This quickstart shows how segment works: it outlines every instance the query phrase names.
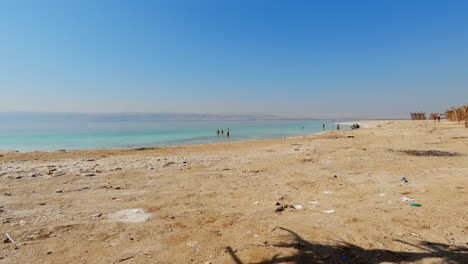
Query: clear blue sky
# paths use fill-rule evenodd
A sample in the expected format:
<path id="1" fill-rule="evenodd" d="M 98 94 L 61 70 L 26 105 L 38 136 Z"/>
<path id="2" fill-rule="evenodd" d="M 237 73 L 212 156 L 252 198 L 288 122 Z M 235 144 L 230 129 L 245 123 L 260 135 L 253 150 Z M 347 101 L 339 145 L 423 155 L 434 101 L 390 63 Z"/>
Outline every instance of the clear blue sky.
<path id="1" fill-rule="evenodd" d="M 349 114 L 365 117 L 406 117 L 410 111 L 442 111 L 453 105 L 467 104 L 468 98 L 468 1 L 389 0 L 369 1 L 283 1 L 263 0 L 123 1 L 4 0 L 0 2 L 0 111 L 121 112 L 271 113 L 317 115 Z"/>

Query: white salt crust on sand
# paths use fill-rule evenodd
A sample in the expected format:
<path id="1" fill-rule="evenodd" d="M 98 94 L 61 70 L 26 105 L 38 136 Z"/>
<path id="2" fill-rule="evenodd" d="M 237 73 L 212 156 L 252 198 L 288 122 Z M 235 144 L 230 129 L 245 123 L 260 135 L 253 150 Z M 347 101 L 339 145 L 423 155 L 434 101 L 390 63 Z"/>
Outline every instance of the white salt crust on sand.
<path id="1" fill-rule="evenodd" d="M 151 217 L 151 213 L 145 213 L 144 209 L 140 208 L 135 208 L 131 209 L 121 210 L 109 216 L 108 219 L 110 221 L 130 223 L 139 223 L 147 221 Z"/>

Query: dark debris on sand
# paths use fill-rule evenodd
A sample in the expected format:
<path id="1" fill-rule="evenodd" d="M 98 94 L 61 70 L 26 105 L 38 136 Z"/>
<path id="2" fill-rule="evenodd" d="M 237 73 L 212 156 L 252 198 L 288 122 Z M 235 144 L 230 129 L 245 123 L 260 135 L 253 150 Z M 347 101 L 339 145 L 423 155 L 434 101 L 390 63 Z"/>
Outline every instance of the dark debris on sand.
<path id="1" fill-rule="evenodd" d="M 419 151 L 421 150 L 403 150 L 402 152 L 408 155 L 415 156 L 437 156 L 441 157 L 456 156 L 460 156 L 460 154 L 455 152 L 450 152 L 435 150 Z"/>
<path id="2" fill-rule="evenodd" d="M 445 157 L 458 156 L 462 156 L 462 154 L 455 152 L 451 152 L 435 150 L 396 150 L 390 149 L 387 151 L 392 152 L 399 152 L 404 153 L 411 156 L 428 156 Z"/>

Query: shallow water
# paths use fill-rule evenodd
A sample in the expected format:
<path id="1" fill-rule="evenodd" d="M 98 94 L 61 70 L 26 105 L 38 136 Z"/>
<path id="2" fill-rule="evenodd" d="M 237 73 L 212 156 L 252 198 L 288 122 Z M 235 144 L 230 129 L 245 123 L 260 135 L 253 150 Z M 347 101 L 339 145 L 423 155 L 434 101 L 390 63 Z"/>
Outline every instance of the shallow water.
<path id="1" fill-rule="evenodd" d="M 98 149 L 111 149 L 194 144 L 249 140 L 271 139 L 307 135 L 318 133 L 322 131 L 322 123 L 326 124 L 326 130 L 332 130 L 337 129 L 332 120 L 274 120 L 224 121 L 137 121 L 127 120 L 121 121 L 49 120 L 19 119 L 15 120 L 0 120 L 0 150 L 36 151 L 51 151 L 60 149 L 73 150 Z M 217 136 L 216 129 L 224 130 L 225 134 Z M 226 128 L 230 128 L 230 138 L 226 138 Z M 348 129 L 344 125 L 342 129 Z"/>

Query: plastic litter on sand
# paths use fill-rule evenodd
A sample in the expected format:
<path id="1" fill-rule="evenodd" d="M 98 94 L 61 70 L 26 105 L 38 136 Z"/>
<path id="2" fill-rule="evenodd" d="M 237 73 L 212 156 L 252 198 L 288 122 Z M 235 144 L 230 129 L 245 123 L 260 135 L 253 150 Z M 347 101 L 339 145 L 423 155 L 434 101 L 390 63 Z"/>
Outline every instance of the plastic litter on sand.
<path id="1" fill-rule="evenodd" d="M 324 194 L 332 194 L 334 192 L 330 191 L 325 191 Z"/>
<path id="2" fill-rule="evenodd" d="M 415 202 L 411 202 L 410 205 L 415 206 L 421 206 L 423 205 Z"/>
<path id="3" fill-rule="evenodd" d="M 384 193 L 382 193 L 378 196 L 383 197 L 381 196 L 386 196 L 386 194 Z"/>
<path id="4" fill-rule="evenodd" d="M 410 198 L 406 197 L 402 197 L 402 202 L 409 201 L 415 201 L 415 199 Z"/>
<path id="5" fill-rule="evenodd" d="M 311 201 L 308 203 L 313 204 L 318 204 L 318 201 Z"/>
<path id="6" fill-rule="evenodd" d="M 325 210 L 327 211 L 322 211 L 322 212 L 330 214 L 335 213 L 335 211 L 333 210 Z"/>
<path id="7" fill-rule="evenodd" d="M 186 245 L 190 246 L 194 246 L 198 243 L 195 241 L 190 241 L 186 243 L 188 244 Z"/>
<path id="8" fill-rule="evenodd" d="M 303 206 L 301 205 L 294 205 L 294 208 L 297 209 L 303 209 Z"/>
<path id="9" fill-rule="evenodd" d="M 257 201 L 255 202 L 254 202 L 251 204 L 257 205 L 261 203 Z"/>

